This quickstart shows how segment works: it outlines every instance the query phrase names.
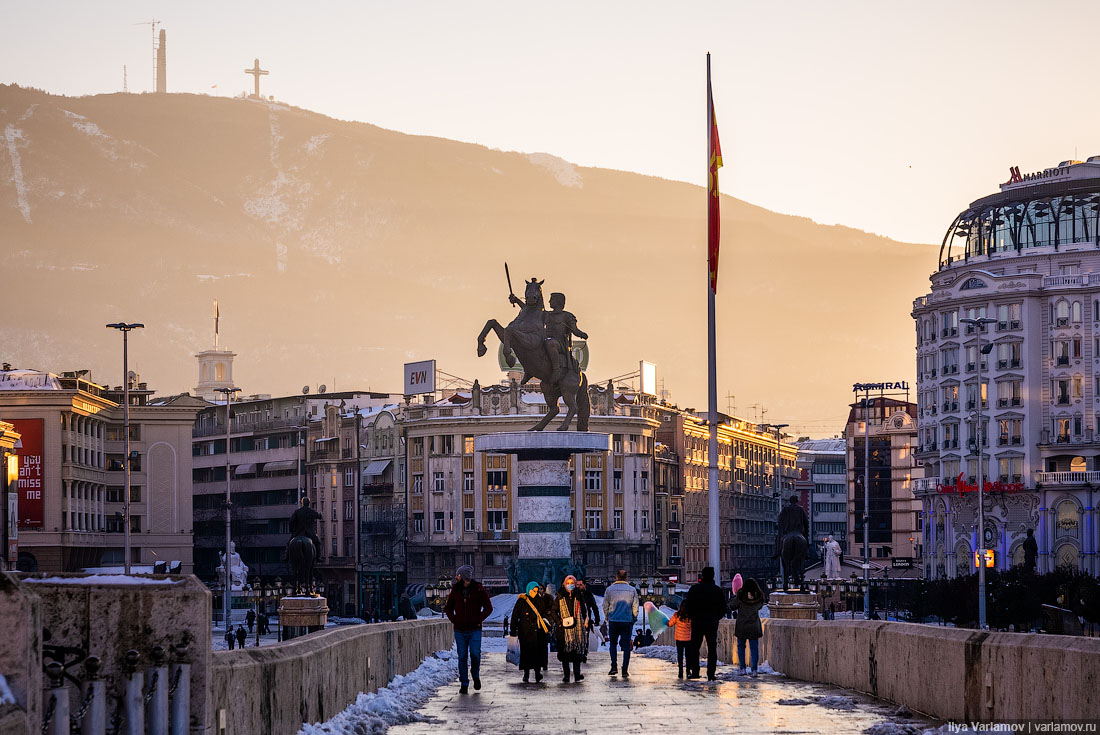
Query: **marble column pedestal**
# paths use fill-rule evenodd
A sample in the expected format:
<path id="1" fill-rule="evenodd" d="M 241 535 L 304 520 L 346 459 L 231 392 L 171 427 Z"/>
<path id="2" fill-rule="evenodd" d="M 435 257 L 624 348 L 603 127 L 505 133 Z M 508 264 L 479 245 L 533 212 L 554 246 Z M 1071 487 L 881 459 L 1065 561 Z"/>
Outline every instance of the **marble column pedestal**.
<path id="1" fill-rule="evenodd" d="M 518 588 L 522 591 L 530 581 L 558 586 L 571 566 L 571 499 L 572 491 L 568 459 L 575 454 L 590 452 L 607 452 L 610 448 L 610 435 L 590 432 L 503 432 L 475 437 L 475 452 L 517 455 L 516 502 L 513 512 L 519 543 L 517 565 Z"/>

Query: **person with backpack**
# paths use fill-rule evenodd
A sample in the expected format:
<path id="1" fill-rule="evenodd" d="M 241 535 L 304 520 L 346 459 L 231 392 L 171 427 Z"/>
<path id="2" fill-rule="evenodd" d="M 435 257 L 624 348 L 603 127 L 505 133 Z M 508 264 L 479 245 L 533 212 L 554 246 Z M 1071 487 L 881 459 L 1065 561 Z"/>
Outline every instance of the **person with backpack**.
<path id="1" fill-rule="evenodd" d="M 528 583 L 526 593 L 519 595 L 511 616 L 510 635 L 518 637 L 520 645 L 520 660 L 518 665 L 523 671 L 523 682 L 528 684 L 531 669 L 534 669 L 536 683 L 543 679 L 543 672 L 548 666 L 548 638 L 550 626 L 546 619 L 549 613 L 549 603 L 537 582 L 532 581 Z"/>
<path id="2" fill-rule="evenodd" d="M 749 577 L 730 603 L 730 608 L 736 611 L 735 634 L 737 642 L 738 674 L 746 674 L 745 657 L 745 646 L 747 641 L 750 650 L 751 660 L 750 676 L 757 676 L 759 653 L 759 640 L 762 636 L 762 627 L 759 612 L 768 598 L 756 580 Z"/>
<path id="3" fill-rule="evenodd" d="M 686 652 L 691 640 L 691 623 L 689 610 L 690 608 L 685 597 L 681 602 L 678 610 L 670 619 L 668 625 L 674 629 L 674 637 L 677 651 L 678 679 L 684 679 L 684 661 Z"/>

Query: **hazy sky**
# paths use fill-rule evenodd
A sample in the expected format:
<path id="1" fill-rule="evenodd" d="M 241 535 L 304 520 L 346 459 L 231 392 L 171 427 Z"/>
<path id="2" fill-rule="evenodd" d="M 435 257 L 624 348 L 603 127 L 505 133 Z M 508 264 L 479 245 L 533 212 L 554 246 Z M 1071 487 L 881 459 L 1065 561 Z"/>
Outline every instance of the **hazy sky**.
<path id="1" fill-rule="evenodd" d="M 516 151 L 550 152 L 579 164 L 622 169 L 703 184 L 705 180 L 705 51 L 712 51 L 716 106 L 724 153 L 723 191 L 773 210 L 849 225 L 908 241 L 938 243 L 954 214 L 1006 178 L 1010 164 L 1027 171 L 1100 153 L 1100 99 L 1090 78 L 1099 61 L 1088 30 L 1100 27 L 1100 2 L 1031 2 L 655 2 L 537 3 L 495 2 L 10 2 L 0 0 L 0 79 L 71 96 L 119 91 L 126 64 L 131 92 L 152 88 L 151 29 L 133 23 L 157 18 L 168 32 L 168 91 L 234 95 L 252 86 L 243 70 L 256 56 L 271 74 L 263 79 L 263 90 L 286 102 L 340 118 Z"/>

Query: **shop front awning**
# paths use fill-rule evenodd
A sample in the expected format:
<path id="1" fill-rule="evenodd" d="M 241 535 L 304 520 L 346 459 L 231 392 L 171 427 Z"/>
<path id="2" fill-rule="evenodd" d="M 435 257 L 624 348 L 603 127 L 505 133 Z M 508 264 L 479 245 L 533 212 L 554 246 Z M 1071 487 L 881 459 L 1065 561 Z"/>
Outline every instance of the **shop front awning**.
<path id="1" fill-rule="evenodd" d="M 364 476 L 377 476 L 382 474 L 391 463 L 391 459 L 385 459 L 381 460 L 376 460 L 372 461 L 364 468 L 363 473 Z"/>
<path id="2" fill-rule="evenodd" d="M 235 467 L 234 474 L 236 475 L 255 474 L 256 470 L 256 466 L 255 463 L 250 463 L 248 464 L 242 464 Z"/>

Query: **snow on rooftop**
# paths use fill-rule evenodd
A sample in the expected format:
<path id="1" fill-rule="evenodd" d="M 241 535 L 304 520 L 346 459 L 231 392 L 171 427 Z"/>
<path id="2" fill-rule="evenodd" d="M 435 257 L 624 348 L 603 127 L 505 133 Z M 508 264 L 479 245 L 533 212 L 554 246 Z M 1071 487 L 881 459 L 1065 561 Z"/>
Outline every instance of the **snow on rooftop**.
<path id="1" fill-rule="evenodd" d="M 94 574 L 89 576 L 79 577 L 60 577 L 30 578 L 24 579 L 23 582 L 34 583 L 93 585 L 167 585 L 178 584 L 181 580 L 157 579 L 121 574 Z"/>
<path id="2" fill-rule="evenodd" d="M 15 370 L 0 371 L 0 390 L 61 390 L 62 388 L 57 376 L 51 373 L 32 370 L 19 369 Z"/>

